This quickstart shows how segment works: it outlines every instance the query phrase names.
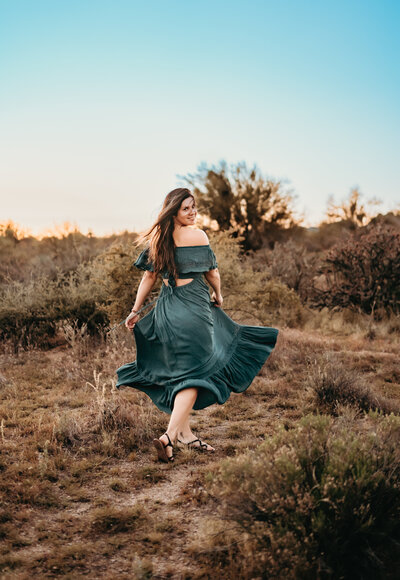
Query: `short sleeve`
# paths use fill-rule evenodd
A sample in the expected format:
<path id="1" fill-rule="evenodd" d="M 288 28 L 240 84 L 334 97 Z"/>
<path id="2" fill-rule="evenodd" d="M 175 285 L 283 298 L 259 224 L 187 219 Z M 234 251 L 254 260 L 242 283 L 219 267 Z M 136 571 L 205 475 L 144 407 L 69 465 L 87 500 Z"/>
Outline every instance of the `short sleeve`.
<path id="1" fill-rule="evenodd" d="M 203 245 L 201 246 L 187 246 L 177 247 L 175 251 L 175 260 L 178 272 L 184 274 L 206 272 L 218 267 L 216 257 L 209 245 Z"/>
<path id="2" fill-rule="evenodd" d="M 133 265 L 139 269 L 147 271 L 154 271 L 153 263 L 149 260 L 149 248 L 147 248 L 142 251 Z"/>
<path id="3" fill-rule="evenodd" d="M 211 248 L 209 249 L 210 255 L 210 263 L 209 270 L 213 269 L 218 268 L 217 260 L 215 254 Z"/>

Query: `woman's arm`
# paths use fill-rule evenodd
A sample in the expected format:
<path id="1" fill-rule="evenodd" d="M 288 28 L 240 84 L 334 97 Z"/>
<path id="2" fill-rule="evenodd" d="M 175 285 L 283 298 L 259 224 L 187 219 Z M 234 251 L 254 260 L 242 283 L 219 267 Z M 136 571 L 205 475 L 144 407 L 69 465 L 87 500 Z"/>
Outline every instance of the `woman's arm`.
<path id="1" fill-rule="evenodd" d="M 134 327 L 138 319 L 138 315 L 136 313 L 143 305 L 148 295 L 153 288 L 156 282 L 157 278 L 157 274 L 153 272 L 146 270 L 140 282 L 137 292 L 135 302 L 130 315 L 128 317 L 125 322 L 125 326 L 130 330 Z"/>
<path id="2" fill-rule="evenodd" d="M 211 299 L 215 301 L 215 306 L 222 306 L 223 300 L 221 292 L 221 282 L 219 273 L 218 268 L 215 268 L 204 273 L 206 279 L 213 289 L 214 291 Z"/>
<path id="3" fill-rule="evenodd" d="M 138 288 L 134 305 L 132 310 L 137 311 L 142 307 L 148 295 L 153 288 L 157 279 L 157 275 L 153 272 L 149 271 L 145 271 L 145 272 L 141 280 Z"/>

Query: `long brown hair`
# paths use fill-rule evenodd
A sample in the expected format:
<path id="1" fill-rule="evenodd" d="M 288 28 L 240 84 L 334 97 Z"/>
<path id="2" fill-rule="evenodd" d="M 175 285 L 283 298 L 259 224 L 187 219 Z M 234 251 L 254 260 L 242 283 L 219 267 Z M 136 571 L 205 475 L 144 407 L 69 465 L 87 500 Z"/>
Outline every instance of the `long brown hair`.
<path id="1" fill-rule="evenodd" d="M 162 208 L 155 222 L 150 229 L 138 237 L 137 244 L 141 244 L 145 241 L 149 241 L 149 260 L 153 262 L 154 272 L 158 273 L 164 271 L 168 271 L 173 277 L 177 277 L 177 273 L 174 255 L 175 244 L 173 237 L 174 225 L 174 218 L 177 214 L 183 201 L 189 197 L 195 198 L 188 188 L 176 188 L 168 193 L 164 200 Z"/>

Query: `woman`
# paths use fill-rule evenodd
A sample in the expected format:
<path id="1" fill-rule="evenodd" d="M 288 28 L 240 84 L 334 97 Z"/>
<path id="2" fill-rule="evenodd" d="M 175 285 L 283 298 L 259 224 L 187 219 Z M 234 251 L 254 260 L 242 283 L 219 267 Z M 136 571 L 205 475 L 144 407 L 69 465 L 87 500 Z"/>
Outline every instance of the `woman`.
<path id="1" fill-rule="evenodd" d="M 125 321 L 126 327 L 134 332 L 137 349 L 137 360 L 117 368 L 118 381 L 116 386 L 130 386 L 145 392 L 160 410 L 172 414 L 166 432 L 153 442 L 160 460 L 165 462 L 174 461 L 173 450 L 176 442 L 205 451 L 216 451 L 211 445 L 202 441 L 191 431 L 189 416 L 192 409 L 202 409 L 214 403 L 224 404 L 232 392 L 242 392 L 248 387 L 272 351 L 276 343 L 278 332 L 276 328 L 246 326 L 235 323 L 222 309 L 223 300 L 216 258 L 205 232 L 194 227 L 197 213 L 195 200 L 189 189 L 177 188 L 168 193 L 156 222 L 140 239 L 149 241 L 149 245 L 138 257 L 134 265 L 145 272 L 139 285 L 133 309 Z M 152 289 L 159 273 L 164 280 L 155 308 L 139 321 L 138 313 Z M 212 288 L 211 302 L 209 290 L 204 277 Z"/>

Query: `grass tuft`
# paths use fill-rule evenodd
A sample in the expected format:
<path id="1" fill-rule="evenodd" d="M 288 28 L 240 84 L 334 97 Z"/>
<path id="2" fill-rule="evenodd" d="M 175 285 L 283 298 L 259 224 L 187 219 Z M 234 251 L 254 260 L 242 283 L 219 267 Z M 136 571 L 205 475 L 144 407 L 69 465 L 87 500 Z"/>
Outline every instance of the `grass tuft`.
<path id="1" fill-rule="evenodd" d="M 398 414 L 400 410 L 398 403 L 373 392 L 371 388 L 365 384 L 365 380 L 361 379 L 358 373 L 351 369 L 346 369 L 332 354 L 328 353 L 320 358 L 311 368 L 306 380 L 306 386 L 310 388 L 314 394 L 317 407 L 322 411 L 334 415 L 338 415 L 338 406 L 342 404 L 349 405 L 357 408 L 361 411 L 378 410 L 386 414 L 394 413 Z"/>
<path id="2" fill-rule="evenodd" d="M 105 507 L 99 508 L 93 512 L 90 528 L 93 532 L 103 534 L 111 534 L 134 531 L 140 524 L 147 520 L 147 516 L 145 510 L 141 505 L 136 505 L 130 508 L 121 509 L 110 507 Z"/>

